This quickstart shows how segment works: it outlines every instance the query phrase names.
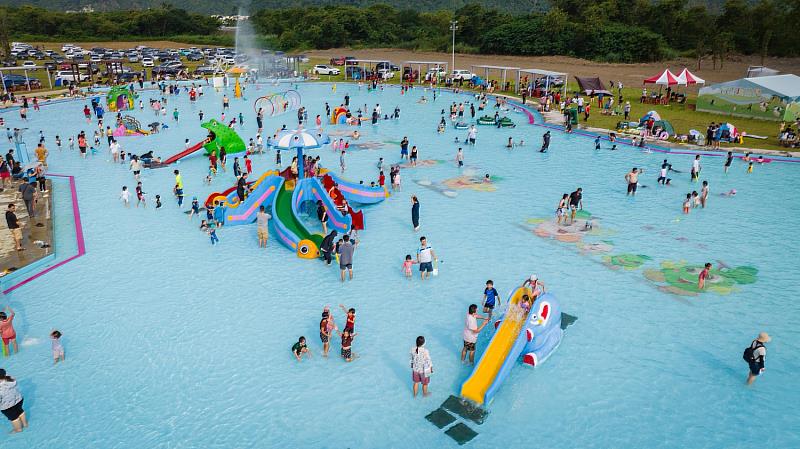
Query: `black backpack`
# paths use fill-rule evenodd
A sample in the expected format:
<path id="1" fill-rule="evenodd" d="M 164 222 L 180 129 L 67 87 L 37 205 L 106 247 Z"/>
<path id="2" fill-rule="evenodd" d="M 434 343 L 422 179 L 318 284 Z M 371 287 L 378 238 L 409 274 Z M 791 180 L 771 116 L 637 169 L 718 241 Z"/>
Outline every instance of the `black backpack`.
<path id="1" fill-rule="evenodd" d="M 756 361 L 755 354 L 755 350 L 761 347 L 764 347 L 763 343 L 756 340 L 744 350 L 743 355 L 743 360 L 749 363 L 755 363 Z"/>

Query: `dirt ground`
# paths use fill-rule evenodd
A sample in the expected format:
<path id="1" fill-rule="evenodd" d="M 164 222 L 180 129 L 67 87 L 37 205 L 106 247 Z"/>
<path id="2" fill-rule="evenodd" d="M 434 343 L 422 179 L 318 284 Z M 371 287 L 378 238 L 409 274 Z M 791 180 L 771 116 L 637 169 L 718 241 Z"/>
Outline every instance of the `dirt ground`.
<path id="1" fill-rule="evenodd" d="M 606 83 L 610 80 L 618 81 L 622 76 L 622 82 L 628 86 L 641 85 L 643 79 L 656 75 L 666 68 L 670 68 L 676 75 L 685 67 L 708 82 L 720 82 L 745 77 L 748 65 L 760 65 L 760 58 L 756 56 L 737 56 L 725 62 L 722 69 L 713 70 L 710 57 L 701 62 L 701 69 L 697 70 L 697 61 L 693 59 L 684 59 L 644 64 L 618 64 L 602 63 L 562 56 L 534 57 L 492 55 L 472 55 L 456 54 L 456 66 L 460 69 L 470 69 L 472 65 L 488 65 L 543 69 L 568 73 L 571 80 L 573 75 L 584 76 L 598 76 Z M 417 52 L 395 49 L 332 49 L 305 52 L 311 58 L 331 59 L 331 57 L 352 56 L 362 59 L 387 59 L 398 65 L 404 61 L 412 60 L 435 61 L 451 61 L 451 53 Z M 800 58 L 766 58 L 764 65 L 782 72 L 800 74 Z M 491 78 L 500 78 L 496 71 L 491 74 Z M 475 69 L 479 76 L 484 73 L 482 69 Z M 509 77 L 516 76 L 509 71 Z"/>

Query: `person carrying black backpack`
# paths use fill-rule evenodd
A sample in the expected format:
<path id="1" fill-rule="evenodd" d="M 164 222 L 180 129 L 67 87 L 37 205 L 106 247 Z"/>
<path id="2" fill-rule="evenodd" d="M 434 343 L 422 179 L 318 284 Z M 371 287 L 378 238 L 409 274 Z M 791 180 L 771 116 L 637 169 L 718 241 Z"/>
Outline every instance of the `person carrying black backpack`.
<path id="1" fill-rule="evenodd" d="M 771 337 L 765 332 L 761 332 L 756 339 L 752 341 L 751 345 L 744 350 L 743 359 L 749 364 L 749 371 L 747 381 L 747 385 L 751 385 L 759 374 L 760 375 L 764 370 L 765 366 L 766 350 L 765 343 L 771 342 Z"/>

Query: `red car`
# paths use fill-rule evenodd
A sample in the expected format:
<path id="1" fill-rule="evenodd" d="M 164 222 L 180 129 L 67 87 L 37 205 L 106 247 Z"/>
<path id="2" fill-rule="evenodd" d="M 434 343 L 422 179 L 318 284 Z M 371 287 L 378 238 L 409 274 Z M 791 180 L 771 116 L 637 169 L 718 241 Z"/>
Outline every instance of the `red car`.
<path id="1" fill-rule="evenodd" d="M 345 57 L 339 57 L 335 58 L 331 58 L 329 62 L 331 64 L 329 65 L 341 66 L 345 65 Z"/>

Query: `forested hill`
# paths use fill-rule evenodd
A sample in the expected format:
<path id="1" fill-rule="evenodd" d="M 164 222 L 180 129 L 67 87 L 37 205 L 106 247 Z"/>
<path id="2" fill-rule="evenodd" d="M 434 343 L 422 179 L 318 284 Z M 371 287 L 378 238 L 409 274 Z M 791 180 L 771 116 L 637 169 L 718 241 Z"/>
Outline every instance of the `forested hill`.
<path id="1" fill-rule="evenodd" d="M 0 0 L 0 5 L 13 6 L 30 5 L 60 11 L 70 10 L 77 11 L 84 7 L 90 7 L 97 11 L 111 11 L 118 10 L 156 8 L 167 2 L 175 7 L 198 13 L 232 15 L 237 14 L 240 4 L 248 4 L 249 11 L 255 11 L 261 9 L 288 8 L 306 6 L 354 6 L 363 7 L 378 4 L 386 4 L 401 9 L 411 8 L 418 11 L 454 10 L 470 3 L 476 3 L 485 7 L 515 13 L 526 13 L 548 9 L 548 0 L 355 0 L 252 0 L 227 2 L 216 0 L 76 0 Z"/>

